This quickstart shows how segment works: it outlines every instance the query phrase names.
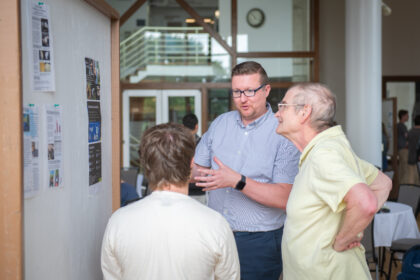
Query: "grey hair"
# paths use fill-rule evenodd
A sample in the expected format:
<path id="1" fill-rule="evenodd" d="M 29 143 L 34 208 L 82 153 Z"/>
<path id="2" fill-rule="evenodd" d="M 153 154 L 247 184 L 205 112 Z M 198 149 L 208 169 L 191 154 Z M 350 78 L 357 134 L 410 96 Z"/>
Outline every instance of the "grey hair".
<path id="1" fill-rule="evenodd" d="M 334 120 L 336 112 L 336 98 L 329 88 L 319 83 L 300 83 L 291 87 L 289 90 L 293 90 L 295 93 L 293 100 L 293 103 L 300 104 L 311 105 L 312 111 L 310 118 L 311 127 L 314 128 L 318 133 L 330 127 L 334 126 Z M 300 110 L 302 108 L 296 107 L 296 110 Z"/>

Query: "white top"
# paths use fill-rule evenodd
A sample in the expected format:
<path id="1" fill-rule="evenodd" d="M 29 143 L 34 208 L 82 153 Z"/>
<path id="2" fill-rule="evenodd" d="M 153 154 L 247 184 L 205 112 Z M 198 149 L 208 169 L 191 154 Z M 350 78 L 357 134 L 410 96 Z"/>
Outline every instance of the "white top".
<path id="1" fill-rule="evenodd" d="M 160 279 L 240 279 L 239 261 L 235 241 L 231 230 L 227 222 L 221 215 L 184 194 L 167 191 L 155 191 L 150 195 L 139 201 L 120 209 L 113 214 L 108 223 L 103 240 L 101 262 L 104 279 Z"/>
<path id="2" fill-rule="evenodd" d="M 386 202 L 384 206 L 390 209 L 390 213 L 379 213 L 375 215 L 374 226 L 374 243 L 375 247 L 390 247 L 393 240 L 401 239 L 406 238 L 420 238 L 420 235 L 415 217 L 414 216 L 412 208 L 408 205 L 400 203 L 392 202 Z"/>

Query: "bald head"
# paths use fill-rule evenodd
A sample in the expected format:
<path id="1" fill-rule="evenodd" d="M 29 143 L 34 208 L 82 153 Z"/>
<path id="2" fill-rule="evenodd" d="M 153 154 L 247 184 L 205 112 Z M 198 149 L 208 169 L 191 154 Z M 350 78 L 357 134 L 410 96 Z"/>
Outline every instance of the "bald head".
<path id="1" fill-rule="evenodd" d="M 312 109 L 310 120 L 311 127 L 315 129 L 318 132 L 320 132 L 332 126 L 333 126 L 336 109 L 336 99 L 334 94 L 325 86 L 321 84 L 317 83 L 299 83 L 290 88 L 288 91 L 293 94 L 293 102 L 296 104 L 303 104 L 310 105 Z M 302 108 L 296 107 L 296 110 L 300 110 Z"/>

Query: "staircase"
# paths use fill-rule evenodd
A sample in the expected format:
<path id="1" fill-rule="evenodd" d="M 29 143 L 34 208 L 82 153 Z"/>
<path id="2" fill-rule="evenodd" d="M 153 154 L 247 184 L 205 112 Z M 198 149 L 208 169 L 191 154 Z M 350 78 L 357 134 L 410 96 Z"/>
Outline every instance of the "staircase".
<path id="1" fill-rule="evenodd" d="M 202 27 L 154 27 L 148 26 L 140 29 L 120 43 L 120 75 L 121 79 L 128 79 L 132 82 L 138 82 L 148 76 L 160 75 L 169 76 L 181 75 L 204 76 L 210 76 L 215 75 L 217 64 L 214 64 L 214 59 L 217 54 L 212 54 L 212 49 L 213 41 L 209 34 L 204 32 Z"/>

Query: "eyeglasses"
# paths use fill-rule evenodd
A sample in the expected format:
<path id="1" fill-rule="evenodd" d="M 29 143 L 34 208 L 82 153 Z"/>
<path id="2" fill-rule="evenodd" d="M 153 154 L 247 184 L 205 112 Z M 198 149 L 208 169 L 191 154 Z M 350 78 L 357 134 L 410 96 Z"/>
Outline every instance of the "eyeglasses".
<path id="1" fill-rule="evenodd" d="M 240 98 L 241 96 L 241 94 L 243 94 L 247 97 L 251 97 L 255 96 L 256 92 L 264 87 L 267 84 L 262 84 L 261 86 L 256 89 L 252 89 L 242 90 L 231 90 L 233 98 Z"/>
<path id="2" fill-rule="evenodd" d="M 286 107 L 287 109 L 287 106 L 305 106 L 305 104 L 289 104 L 281 102 L 279 103 L 278 104 L 278 109 L 279 111 L 283 111 Z"/>

